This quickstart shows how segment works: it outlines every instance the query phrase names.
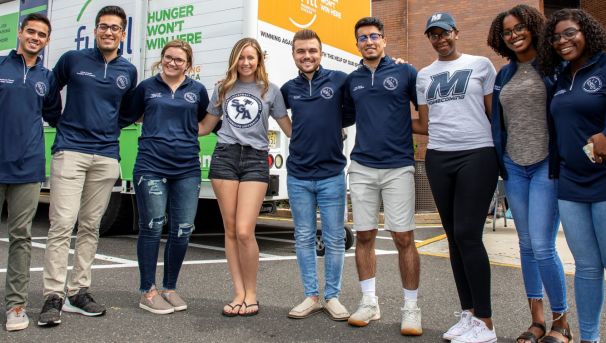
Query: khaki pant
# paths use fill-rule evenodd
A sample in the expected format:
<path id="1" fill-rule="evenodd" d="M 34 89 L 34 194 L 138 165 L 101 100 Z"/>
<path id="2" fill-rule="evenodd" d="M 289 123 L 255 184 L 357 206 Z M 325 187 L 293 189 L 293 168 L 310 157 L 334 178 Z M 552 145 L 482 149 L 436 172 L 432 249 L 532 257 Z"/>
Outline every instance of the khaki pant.
<path id="1" fill-rule="evenodd" d="M 27 302 L 27 298 L 30 273 L 29 273 L 31 257 L 31 231 L 32 221 L 35 215 L 38 205 L 40 190 L 40 183 L 29 183 L 25 184 L 0 184 L 0 217 L 4 202 L 7 201 L 8 217 L 7 223 L 8 227 L 9 247 L 8 256 L 6 282 L 5 291 L 5 302 L 6 310 L 18 305 L 25 306 Z"/>
<path id="2" fill-rule="evenodd" d="M 51 186 L 49 216 L 50 225 L 45 256 L 43 280 L 44 284 L 44 298 L 53 293 L 65 298 L 65 287 L 71 234 L 77 219 L 78 225 L 73 263 L 74 267 L 67 284 L 67 296 L 75 295 L 80 288 L 88 288 L 91 283 L 91 268 L 97 248 L 100 222 L 108 204 L 114 184 L 119 176 L 119 164 L 117 160 L 103 156 L 69 151 L 60 151 L 53 155 L 51 167 Z"/>

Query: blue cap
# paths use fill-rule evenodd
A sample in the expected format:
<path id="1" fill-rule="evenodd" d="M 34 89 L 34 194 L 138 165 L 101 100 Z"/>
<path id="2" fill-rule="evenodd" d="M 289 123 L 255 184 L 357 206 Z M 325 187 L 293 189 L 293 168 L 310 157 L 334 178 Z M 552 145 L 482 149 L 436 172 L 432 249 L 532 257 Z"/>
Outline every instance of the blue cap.
<path id="1" fill-rule="evenodd" d="M 445 13 L 435 13 L 428 18 L 426 26 L 425 33 L 433 27 L 441 28 L 447 31 L 451 30 L 456 29 L 456 25 L 453 17 L 449 14 L 444 12 Z"/>

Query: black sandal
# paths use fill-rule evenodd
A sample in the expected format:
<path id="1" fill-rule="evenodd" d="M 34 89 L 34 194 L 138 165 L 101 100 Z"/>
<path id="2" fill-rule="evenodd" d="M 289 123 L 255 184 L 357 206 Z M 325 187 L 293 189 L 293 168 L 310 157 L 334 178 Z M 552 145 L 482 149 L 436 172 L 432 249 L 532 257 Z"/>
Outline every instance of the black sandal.
<path id="1" fill-rule="evenodd" d="M 248 317 L 257 315 L 259 312 L 259 302 L 258 302 L 254 304 L 248 304 L 245 302 L 243 302 L 243 305 L 247 307 L 245 308 L 248 309 L 250 307 L 256 306 L 257 308 L 257 310 L 252 312 L 239 313 L 240 316 Z"/>
<path id="2" fill-rule="evenodd" d="M 239 311 L 243 304 L 237 304 L 233 305 L 229 304 L 224 305 L 230 307 L 232 311 L 238 308 L 238 311 L 234 312 L 228 312 L 223 309 L 222 314 L 223 316 L 228 317 L 234 317 L 239 315 Z"/>
<path id="3" fill-rule="evenodd" d="M 538 343 L 540 339 L 544 337 L 546 333 L 546 328 L 544 324 L 537 322 L 533 322 L 530 327 L 528 331 L 524 332 L 521 334 L 516 338 L 516 342 L 521 341 L 519 340 L 528 341 L 532 343 Z M 534 328 L 533 327 L 537 328 L 541 330 L 542 330 L 542 334 L 539 338 L 533 333 L 530 330 L 530 328 Z"/>
<path id="4" fill-rule="evenodd" d="M 557 326 L 553 325 L 550 332 L 554 331 L 559 333 L 568 339 L 568 341 L 566 342 L 552 336 L 545 336 L 541 339 L 541 343 L 573 343 L 573 337 L 572 333 L 569 328 L 570 327 L 566 328 L 559 326 Z"/>

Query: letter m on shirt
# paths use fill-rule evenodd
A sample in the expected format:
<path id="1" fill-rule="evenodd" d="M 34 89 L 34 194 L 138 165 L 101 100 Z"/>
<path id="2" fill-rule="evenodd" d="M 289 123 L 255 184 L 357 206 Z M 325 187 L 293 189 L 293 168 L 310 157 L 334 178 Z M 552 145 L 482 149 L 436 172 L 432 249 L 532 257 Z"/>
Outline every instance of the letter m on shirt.
<path id="1" fill-rule="evenodd" d="M 450 77 L 450 72 L 445 72 L 437 74 L 431 76 L 431 82 L 428 88 L 426 95 L 427 100 L 434 100 L 439 97 L 442 98 L 454 95 L 464 95 L 466 92 L 468 83 L 472 73 L 472 69 L 465 69 L 461 70 L 457 70 Z"/>

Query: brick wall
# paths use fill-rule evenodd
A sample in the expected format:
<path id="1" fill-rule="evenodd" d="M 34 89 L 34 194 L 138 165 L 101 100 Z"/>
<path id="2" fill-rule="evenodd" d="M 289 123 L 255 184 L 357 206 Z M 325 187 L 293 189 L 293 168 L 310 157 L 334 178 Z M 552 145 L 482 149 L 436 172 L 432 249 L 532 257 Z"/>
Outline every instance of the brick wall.
<path id="1" fill-rule="evenodd" d="M 441 1 L 437 0 L 373 0 L 373 15 L 379 17 L 385 24 L 385 32 L 387 43 L 386 53 L 392 56 L 405 58 L 419 70 L 434 61 L 438 57 L 424 33 L 427 17 L 436 12 L 448 12 L 454 17 L 460 32 L 457 47 L 459 51 L 469 54 L 486 56 L 491 59 L 497 70 L 508 61 L 496 55 L 487 45 L 486 40 L 491 22 L 497 14 L 518 4 L 518 0 L 483 1 L 475 0 Z M 424 159 L 427 140 L 425 136 L 415 136 L 415 142 L 418 146 L 416 158 Z M 525 3 L 542 9 L 543 0 L 527 0 Z M 596 6 L 601 0 L 595 0 Z"/>
<path id="2" fill-rule="evenodd" d="M 604 25 L 606 26 L 606 5 L 603 0 L 580 0 L 580 7 L 587 11 L 592 15 Z"/>

